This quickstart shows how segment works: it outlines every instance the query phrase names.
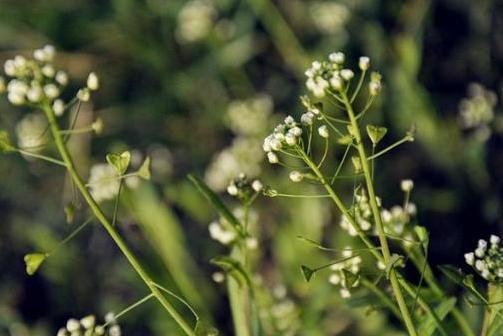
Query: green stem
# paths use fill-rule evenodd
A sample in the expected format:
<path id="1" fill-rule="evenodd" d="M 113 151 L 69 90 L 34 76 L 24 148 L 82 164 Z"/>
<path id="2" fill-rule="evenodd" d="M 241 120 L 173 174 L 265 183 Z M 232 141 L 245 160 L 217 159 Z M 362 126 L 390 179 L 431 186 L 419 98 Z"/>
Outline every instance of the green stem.
<path id="1" fill-rule="evenodd" d="M 387 239 L 385 234 L 381 216 L 378 205 L 377 204 L 375 192 L 367 157 L 362 141 L 360 130 L 351 104 L 348 99 L 347 95 L 343 92 L 342 96 L 346 109 L 349 118 L 352 126 L 356 142 L 356 144 L 365 178 L 370 204 L 379 238 L 385 265 L 389 263 L 391 257 Z M 403 320 L 408 332 L 412 336 L 417 336 L 417 334 L 411 315 L 407 306 L 400 288 L 395 270 L 393 268 L 390 273 L 389 278 L 393 292 L 399 306 Z"/>
<path id="2" fill-rule="evenodd" d="M 404 279 L 399 279 L 399 283 L 406 291 L 410 296 L 411 298 L 416 299 L 417 296 L 417 301 L 418 303 L 424 311 L 432 317 L 438 329 L 443 336 L 448 336 L 448 335 L 442 324 L 440 319 L 436 313 L 423 299 Z"/>
<path id="3" fill-rule="evenodd" d="M 61 166 L 66 167 L 66 163 L 57 159 L 53 158 L 43 155 L 31 152 L 21 149 L 14 149 L 21 154 L 39 159 L 56 164 Z"/>
<path id="4" fill-rule="evenodd" d="M 311 169 L 319 179 L 322 184 L 328 193 L 330 197 L 334 202 L 338 208 L 350 223 L 356 231 L 359 237 L 370 250 L 373 255 L 380 261 L 383 261 L 383 257 L 378 251 L 375 246 L 372 242 L 362 230 L 343 203 L 342 201 L 335 192 L 315 163 L 299 148 L 299 152 L 302 157 L 306 163 Z"/>
<path id="5" fill-rule="evenodd" d="M 57 148 L 67 168 L 69 174 L 96 217 L 100 222 L 119 248 L 134 269 L 150 290 L 151 292 L 165 309 L 173 318 L 184 332 L 189 336 L 196 336 L 195 332 L 180 314 L 176 310 L 173 306 L 153 283 L 151 278 L 136 257 L 131 251 L 116 229 L 112 225 L 103 212 L 86 187 L 85 184 L 76 169 L 72 158 L 62 136 L 54 112 L 47 102 L 43 104 L 43 109 L 48 119 L 53 137 Z"/>
<path id="6" fill-rule="evenodd" d="M 378 287 L 373 283 L 365 278 L 362 277 L 360 280 L 362 285 L 365 287 L 377 296 L 391 311 L 398 319 L 401 319 L 401 314 L 399 309 L 394 302 L 390 299 L 388 294 Z"/>
<path id="7" fill-rule="evenodd" d="M 437 299 L 442 299 L 446 297 L 443 290 L 438 283 L 429 264 L 426 261 L 426 266 L 424 269 L 424 279 L 426 283 L 430 288 Z M 454 319 L 462 331 L 463 335 L 468 336 L 475 336 L 474 332 L 467 321 L 465 317 L 460 310 L 455 306 L 451 312 Z M 422 268 L 425 264 L 425 259 L 421 253 L 412 252 L 408 254 L 410 259 L 419 271 L 422 271 Z"/>

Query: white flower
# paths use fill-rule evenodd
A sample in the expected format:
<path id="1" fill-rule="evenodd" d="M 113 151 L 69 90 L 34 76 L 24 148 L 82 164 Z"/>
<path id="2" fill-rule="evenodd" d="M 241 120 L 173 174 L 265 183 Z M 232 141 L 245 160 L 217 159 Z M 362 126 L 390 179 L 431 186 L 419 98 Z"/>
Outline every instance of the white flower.
<path id="1" fill-rule="evenodd" d="M 486 243 L 488 242 L 483 239 L 480 239 L 478 242 L 478 248 L 486 250 L 484 249 L 486 249 L 488 244 Z"/>
<path id="2" fill-rule="evenodd" d="M 55 77 L 56 83 L 57 81 L 60 85 L 64 86 L 68 84 L 68 76 L 66 72 L 60 70 L 60 71 L 57 72 Z"/>
<path id="3" fill-rule="evenodd" d="M 236 196 L 238 194 L 238 190 L 237 186 L 233 183 L 231 183 L 227 188 L 227 190 L 228 194 L 232 196 Z"/>
<path id="4" fill-rule="evenodd" d="M 297 137 L 293 134 L 289 132 L 285 137 L 285 141 L 288 145 L 293 146 L 297 143 Z"/>
<path id="5" fill-rule="evenodd" d="M 99 87 L 99 80 L 97 75 L 93 72 L 92 72 L 88 75 L 87 82 L 87 87 L 89 90 L 94 91 L 98 89 Z"/>
<path id="6" fill-rule="evenodd" d="M 46 84 L 43 89 L 45 94 L 48 98 L 53 99 L 58 97 L 60 93 L 58 88 L 56 85 L 52 84 Z"/>
<path id="7" fill-rule="evenodd" d="M 212 274 L 212 279 L 217 283 L 223 283 L 225 280 L 225 274 L 221 272 L 216 272 Z"/>
<path id="8" fill-rule="evenodd" d="M 341 78 L 337 75 L 335 75 L 330 79 L 330 83 L 333 89 L 334 88 L 336 90 L 341 90 L 343 87 L 343 82 Z"/>
<path id="9" fill-rule="evenodd" d="M 359 68 L 363 71 L 369 70 L 368 69 L 370 65 L 370 61 L 369 57 L 363 56 L 359 58 Z"/>
<path id="10" fill-rule="evenodd" d="M 341 52 L 334 52 L 330 54 L 329 55 L 329 59 L 330 61 L 335 63 L 340 64 L 344 63 L 345 59 L 345 55 Z"/>
<path id="11" fill-rule="evenodd" d="M 26 100 L 24 95 L 16 92 L 9 92 L 7 97 L 10 102 L 14 105 L 20 105 L 24 104 Z"/>
<path id="12" fill-rule="evenodd" d="M 483 258 L 485 254 L 486 249 L 484 248 L 480 248 L 480 247 L 475 250 L 475 255 L 480 258 Z"/>
<path id="13" fill-rule="evenodd" d="M 495 235 L 491 235 L 490 238 L 490 243 L 493 245 L 498 245 L 500 243 L 500 239 L 499 237 Z"/>
<path id="14" fill-rule="evenodd" d="M 472 252 L 468 253 L 467 252 L 464 256 L 465 260 L 468 265 L 472 265 L 473 266 L 475 258 L 474 253 Z"/>
<path id="15" fill-rule="evenodd" d="M 298 171 L 291 171 L 289 175 L 290 180 L 297 183 L 298 182 L 302 181 L 304 175 Z"/>
<path id="16" fill-rule="evenodd" d="M 205 0 L 190 0 L 192 1 L 187 1 L 178 14 L 176 31 L 178 40 L 182 42 L 195 42 L 204 38 L 209 34 L 213 25 L 214 17 L 215 19 L 217 13 L 211 1 Z"/>
<path id="17" fill-rule="evenodd" d="M 381 90 L 381 82 L 379 81 L 371 81 L 369 84 L 369 90 L 371 95 L 374 96 L 378 95 Z"/>
<path id="18" fill-rule="evenodd" d="M 381 270 L 385 270 L 386 268 L 386 264 L 384 262 L 380 261 L 378 261 L 377 264 L 377 268 Z"/>
<path id="19" fill-rule="evenodd" d="M 261 192 L 263 189 L 263 185 L 261 181 L 257 179 L 252 182 L 252 186 L 253 190 L 257 192 Z"/>
<path id="20" fill-rule="evenodd" d="M 345 298 L 350 298 L 351 296 L 351 295 L 350 291 L 346 288 L 341 288 L 340 290 L 340 294 L 342 298 L 347 299 Z"/>
<path id="21" fill-rule="evenodd" d="M 60 99 L 56 99 L 53 104 L 52 107 L 55 114 L 58 117 L 63 115 L 65 109 L 65 105 L 64 101 Z"/>
<path id="22" fill-rule="evenodd" d="M 43 92 L 39 85 L 35 85 L 37 86 L 33 86 L 28 90 L 27 95 L 27 97 L 29 101 L 35 103 L 40 102 L 41 98 L 42 98 Z"/>
<path id="23" fill-rule="evenodd" d="M 278 155 L 277 157 L 276 153 L 270 152 L 268 153 L 267 154 L 267 159 L 269 162 L 270 163 L 277 163 L 279 162 Z"/>
<path id="24" fill-rule="evenodd" d="M 24 56 L 18 55 L 14 57 L 14 63 L 17 68 L 24 68 L 26 65 L 26 58 Z"/>
<path id="25" fill-rule="evenodd" d="M 301 119 L 300 119 L 302 124 L 305 125 L 312 125 L 313 121 L 314 115 L 312 112 L 309 112 L 302 114 Z"/>
<path id="26" fill-rule="evenodd" d="M 108 164 L 97 164 L 92 167 L 90 172 L 89 183 L 90 193 L 97 202 L 113 199 L 118 193 L 120 184 L 119 177 L 116 169 L 112 166 Z"/>
<path id="27" fill-rule="evenodd" d="M 295 126 L 295 119 L 291 116 L 290 115 L 288 116 L 284 119 L 284 124 L 286 124 L 288 126 Z"/>
<path id="28" fill-rule="evenodd" d="M 343 69 L 340 71 L 340 75 L 344 80 L 348 81 L 351 80 L 354 76 L 354 72 L 352 70 L 348 69 Z"/>
<path id="29" fill-rule="evenodd" d="M 51 65 L 46 65 L 44 66 L 43 66 L 41 70 L 42 70 L 43 75 L 49 78 L 53 78 L 55 75 L 55 70 L 53 66 Z"/>
<path id="30" fill-rule="evenodd" d="M 18 144 L 20 148 L 27 150 L 31 152 L 36 152 L 40 151 L 42 146 L 45 144 L 46 140 L 45 132 L 47 128 L 47 122 L 45 118 L 40 114 L 34 114 L 27 114 L 16 126 L 16 132 Z"/>
<path id="31" fill-rule="evenodd" d="M 334 285 L 338 285 L 341 281 L 341 279 L 339 275 L 335 273 L 333 275 L 332 273 L 330 277 L 329 278 L 329 282 Z"/>
<path id="32" fill-rule="evenodd" d="M 323 125 L 319 127 L 318 130 L 319 135 L 324 138 L 328 138 L 329 136 L 329 131 L 326 125 Z"/>
<path id="33" fill-rule="evenodd" d="M 78 320 L 74 319 L 70 319 L 67 321 L 66 328 L 69 332 L 73 332 L 81 330 L 80 329 L 80 324 Z"/>
<path id="34" fill-rule="evenodd" d="M 482 272 L 486 267 L 485 262 L 481 260 L 476 260 L 475 265 L 475 267 L 477 270 Z"/>
<path id="35" fill-rule="evenodd" d="M 294 127 L 290 129 L 289 129 L 288 133 L 294 134 L 293 135 L 298 137 L 299 136 L 302 134 L 302 129 L 299 127 L 296 126 Z"/>
<path id="36" fill-rule="evenodd" d="M 109 336 L 121 336 L 121 330 L 119 325 L 114 325 L 109 328 Z"/>
<path id="37" fill-rule="evenodd" d="M 90 92 L 88 88 L 82 88 L 84 89 L 80 89 L 77 94 L 77 97 L 80 101 L 85 102 L 89 101 L 90 97 Z"/>
<path id="38" fill-rule="evenodd" d="M 219 223 L 215 221 L 209 224 L 209 231 L 211 238 L 220 242 L 221 244 L 226 245 L 230 244 L 236 237 L 236 235 L 234 231 L 227 230 L 222 227 L 220 223 Z"/>
<path id="39" fill-rule="evenodd" d="M 82 325 L 84 329 L 90 329 L 94 327 L 96 322 L 96 320 L 95 316 L 91 315 L 88 315 L 80 320 L 80 324 Z"/>
<path id="40" fill-rule="evenodd" d="M 413 181 L 409 179 L 406 179 L 401 181 L 401 187 L 402 191 L 406 192 L 410 192 L 413 189 L 414 185 Z"/>
<path id="41" fill-rule="evenodd" d="M 4 71 L 8 76 L 13 77 L 15 76 L 17 71 L 16 66 L 13 60 L 7 60 L 4 64 Z"/>

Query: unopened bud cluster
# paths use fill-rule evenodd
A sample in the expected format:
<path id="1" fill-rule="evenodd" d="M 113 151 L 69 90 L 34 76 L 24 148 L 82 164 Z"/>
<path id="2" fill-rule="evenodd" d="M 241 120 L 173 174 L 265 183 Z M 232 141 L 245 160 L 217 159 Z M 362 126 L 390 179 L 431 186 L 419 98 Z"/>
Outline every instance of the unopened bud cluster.
<path id="1" fill-rule="evenodd" d="M 99 336 L 103 335 L 114 336 L 121 336 L 121 328 L 117 323 L 113 314 L 110 313 L 105 316 L 106 324 L 102 325 L 98 325 L 96 319 L 95 315 L 89 315 L 79 320 L 72 318 L 68 320 L 65 327 L 59 329 L 56 336 Z"/>
<path id="2" fill-rule="evenodd" d="M 315 97 L 320 98 L 324 97 L 329 92 L 335 93 L 346 89 L 350 81 L 354 78 L 355 74 L 354 71 L 348 68 L 344 67 L 345 59 L 345 55 L 341 52 L 334 52 L 329 55 L 327 60 L 323 61 L 314 61 L 309 69 L 306 70 L 305 75 L 307 76 L 306 87 Z M 369 85 L 369 91 L 370 95 L 374 96 L 378 94 L 381 88 L 380 75 L 373 73 Z M 365 56 L 359 58 L 359 70 L 364 72 L 368 70 L 370 66 L 370 59 Z"/>
<path id="3" fill-rule="evenodd" d="M 473 252 L 467 253 L 464 255 L 466 263 L 471 266 L 485 279 L 491 282 L 503 282 L 503 246 L 501 246 L 501 238 L 495 235 L 491 235 L 489 241 L 481 239 L 478 242 L 478 246 Z"/>
<path id="4" fill-rule="evenodd" d="M 261 181 L 258 179 L 251 180 L 242 172 L 238 177 L 232 180 L 227 187 L 227 191 L 229 195 L 236 197 L 243 203 L 247 203 L 255 196 L 259 193 L 263 191 L 264 187 Z"/>
<path id="5" fill-rule="evenodd" d="M 27 58 L 22 55 L 18 55 L 13 58 L 6 61 L 4 65 L 5 74 L 11 79 L 7 82 L 3 77 L 0 77 L 0 93 L 7 92 L 7 97 L 11 104 L 18 106 L 29 105 L 38 105 L 44 102 L 52 105 L 55 114 L 58 116 L 63 114 L 65 107 L 64 101 L 59 98 L 69 81 L 67 73 L 54 67 L 53 62 L 56 55 L 56 51 L 54 47 L 50 45 L 46 45 L 45 47 L 35 50 L 32 58 Z M 88 101 L 90 97 L 90 92 L 99 89 L 99 81 L 96 73 L 90 73 L 87 82 L 87 86 L 79 90 L 76 97 L 82 101 Z"/>

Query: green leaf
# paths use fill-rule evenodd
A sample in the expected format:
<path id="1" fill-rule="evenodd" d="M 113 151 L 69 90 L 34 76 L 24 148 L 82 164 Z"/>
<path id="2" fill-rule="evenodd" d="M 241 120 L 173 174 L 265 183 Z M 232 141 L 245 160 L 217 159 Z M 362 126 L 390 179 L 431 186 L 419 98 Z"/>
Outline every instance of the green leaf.
<path id="1" fill-rule="evenodd" d="M 151 162 L 151 161 L 150 157 L 146 157 L 145 161 L 143 162 L 141 166 L 138 170 L 137 172 L 138 176 L 146 180 L 150 180 L 151 176 L 150 168 Z"/>
<path id="2" fill-rule="evenodd" d="M 483 294 L 479 292 L 475 285 L 473 275 L 465 275 L 462 270 L 451 265 L 441 265 L 438 266 L 442 273 L 447 276 L 450 280 L 454 282 L 458 285 L 466 289 L 474 296 L 483 302 L 487 302 Z"/>
<path id="3" fill-rule="evenodd" d="M 45 253 L 32 253 L 24 256 L 24 260 L 26 265 L 26 273 L 31 276 L 31 275 L 35 274 L 38 269 L 45 260 L 48 255 Z"/>
<path id="4" fill-rule="evenodd" d="M 438 267 L 443 274 L 445 275 L 452 281 L 459 285 L 464 287 L 464 285 L 463 281 L 465 276 L 461 269 L 455 267 L 451 265 L 440 265 Z"/>
<path id="5" fill-rule="evenodd" d="M 307 266 L 303 265 L 301 265 L 301 271 L 303 275 L 306 282 L 309 282 L 314 274 L 315 272 L 316 271 L 312 269 Z"/>
<path id="6" fill-rule="evenodd" d="M 211 203 L 215 209 L 226 221 L 230 223 L 237 233 L 243 238 L 245 237 L 242 226 L 238 219 L 234 215 L 225 205 L 222 201 L 201 179 L 197 177 L 192 175 L 188 175 L 189 180 L 194 183 L 197 188 L 207 199 Z"/>
<path id="7" fill-rule="evenodd" d="M 434 333 L 437 328 L 437 322 L 431 314 L 427 314 L 419 326 L 418 331 L 420 336 L 430 336 Z M 441 322 L 456 305 L 456 298 L 452 297 L 448 299 L 441 302 L 434 310 L 436 315 Z"/>
<path id="8" fill-rule="evenodd" d="M 375 145 L 379 143 L 387 133 L 387 129 L 388 128 L 371 125 L 367 125 L 366 128 L 367 133 L 373 144 Z"/>
<path id="9" fill-rule="evenodd" d="M 226 256 L 219 256 L 221 257 L 216 257 L 210 260 L 211 263 L 219 267 L 224 271 L 236 281 L 240 287 L 244 285 L 250 286 L 251 282 L 248 276 L 241 263 L 237 260 L 233 258 Z"/>
<path id="10" fill-rule="evenodd" d="M 351 272 L 348 271 L 344 269 L 342 271 L 344 275 L 346 286 L 347 288 L 351 288 L 356 287 L 360 279 L 360 276 Z"/>
<path id="11" fill-rule="evenodd" d="M 119 175 L 123 175 L 127 170 L 129 166 L 131 158 L 131 155 L 129 151 L 126 151 L 120 154 L 107 154 L 106 159 L 109 164 L 115 167 Z"/>
<path id="12" fill-rule="evenodd" d="M 10 140 L 8 132 L 4 130 L 0 131 L 0 152 L 9 153 L 9 152 L 13 152 L 15 151 L 15 147 L 12 144 Z"/>
<path id="13" fill-rule="evenodd" d="M 404 256 L 397 254 L 392 254 L 387 264 L 386 265 L 385 270 L 386 278 L 389 279 L 390 274 L 393 268 L 394 269 L 396 267 L 403 267 Z"/>

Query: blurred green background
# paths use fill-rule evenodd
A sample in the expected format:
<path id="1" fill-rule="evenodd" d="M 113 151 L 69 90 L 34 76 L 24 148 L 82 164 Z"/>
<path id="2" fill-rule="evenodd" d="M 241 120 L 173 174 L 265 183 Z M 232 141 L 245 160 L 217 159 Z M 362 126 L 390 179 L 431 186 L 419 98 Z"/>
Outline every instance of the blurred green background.
<path id="1" fill-rule="evenodd" d="M 225 335 L 233 334 L 225 287 L 212 281 L 210 258 L 225 253 L 225 248 L 209 238 L 207 226 L 217 216 L 186 178 L 187 172 L 203 176 L 215 190 L 223 191 L 228 181 L 242 171 L 284 191 L 294 192 L 285 170 L 272 168 L 262 159 L 261 140 L 284 114 L 300 115 L 302 108 L 298 96 L 305 93 L 303 72 L 311 62 L 339 49 L 345 52 L 349 63 L 355 65 L 360 55 L 370 56 L 373 69 L 383 73 L 384 91 L 368 116 L 372 122 L 389 127 L 388 144 L 401 137 L 413 123 L 418 128 L 417 141 L 399 148 L 376 165 L 377 189 L 388 207 L 401 202 L 400 179 L 411 178 L 416 182 L 412 200 L 418 205 L 418 221 L 431 231 L 431 262 L 462 264 L 464 252 L 471 249 L 478 238 L 502 231 L 503 158 L 500 109 L 503 59 L 503 2 L 487 0 L 385 0 L 308 1 L 304 0 L 122 0 L 104 1 L 46 0 L 0 0 L 0 61 L 50 43 L 58 48 L 57 64 L 68 71 L 78 86 L 91 70 L 98 72 L 103 86 L 91 103 L 83 107 L 78 121 L 85 124 L 97 116 L 104 118 L 105 132 L 92 140 L 85 136 L 75 137 L 70 143 L 84 177 L 93 163 L 104 161 L 105 153 L 128 148 L 153 157 L 153 181 L 127 191 L 121 200 L 120 231 L 158 280 L 190 301 L 208 323 L 214 325 Z M 49 249 L 74 228 L 65 222 L 63 207 L 72 197 L 70 186 L 59 169 L 17 156 L 0 156 L 0 335 L 54 335 L 68 318 L 117 311 L 146 294 L 144 287 L 100 226 L 92 225 L 49 259 L 34 277 L 25 276 L 23 255 L 28 252 Z M 299 273 L 299 264 L 321 265 L 331 257 L 295 238 L 300 234 L 336 247 L 348 241 L 337 225 L 339 216 L 328 203 L 318 200 L 287 200 L 275 198 L 257 201 L 259 248 L 256 254 L 257 272 L 272 294 L 270 303 L 279 320 L 289 321 L 282 335 L 397 335 L 397 323 L 382 312 L 358 308 L 358 299 L 343 303 L 323 274 L 307 285 Z M 175 335 L 179 331 L 154 301 L 137 309 L 120 321 L 125 335 Z M 466 130 L 459 119 L 465 97 L 472 99 L 468 108 L 492 112 L 492 117 Z M 0 128 L 13 131 L 26 112 L 9 106 L 4 98 L 0 102 Z M 491 94 L 473 86 L 469 83 L 481 83 Z M 350 200 L 352 183 L 344 187 Z"/>

